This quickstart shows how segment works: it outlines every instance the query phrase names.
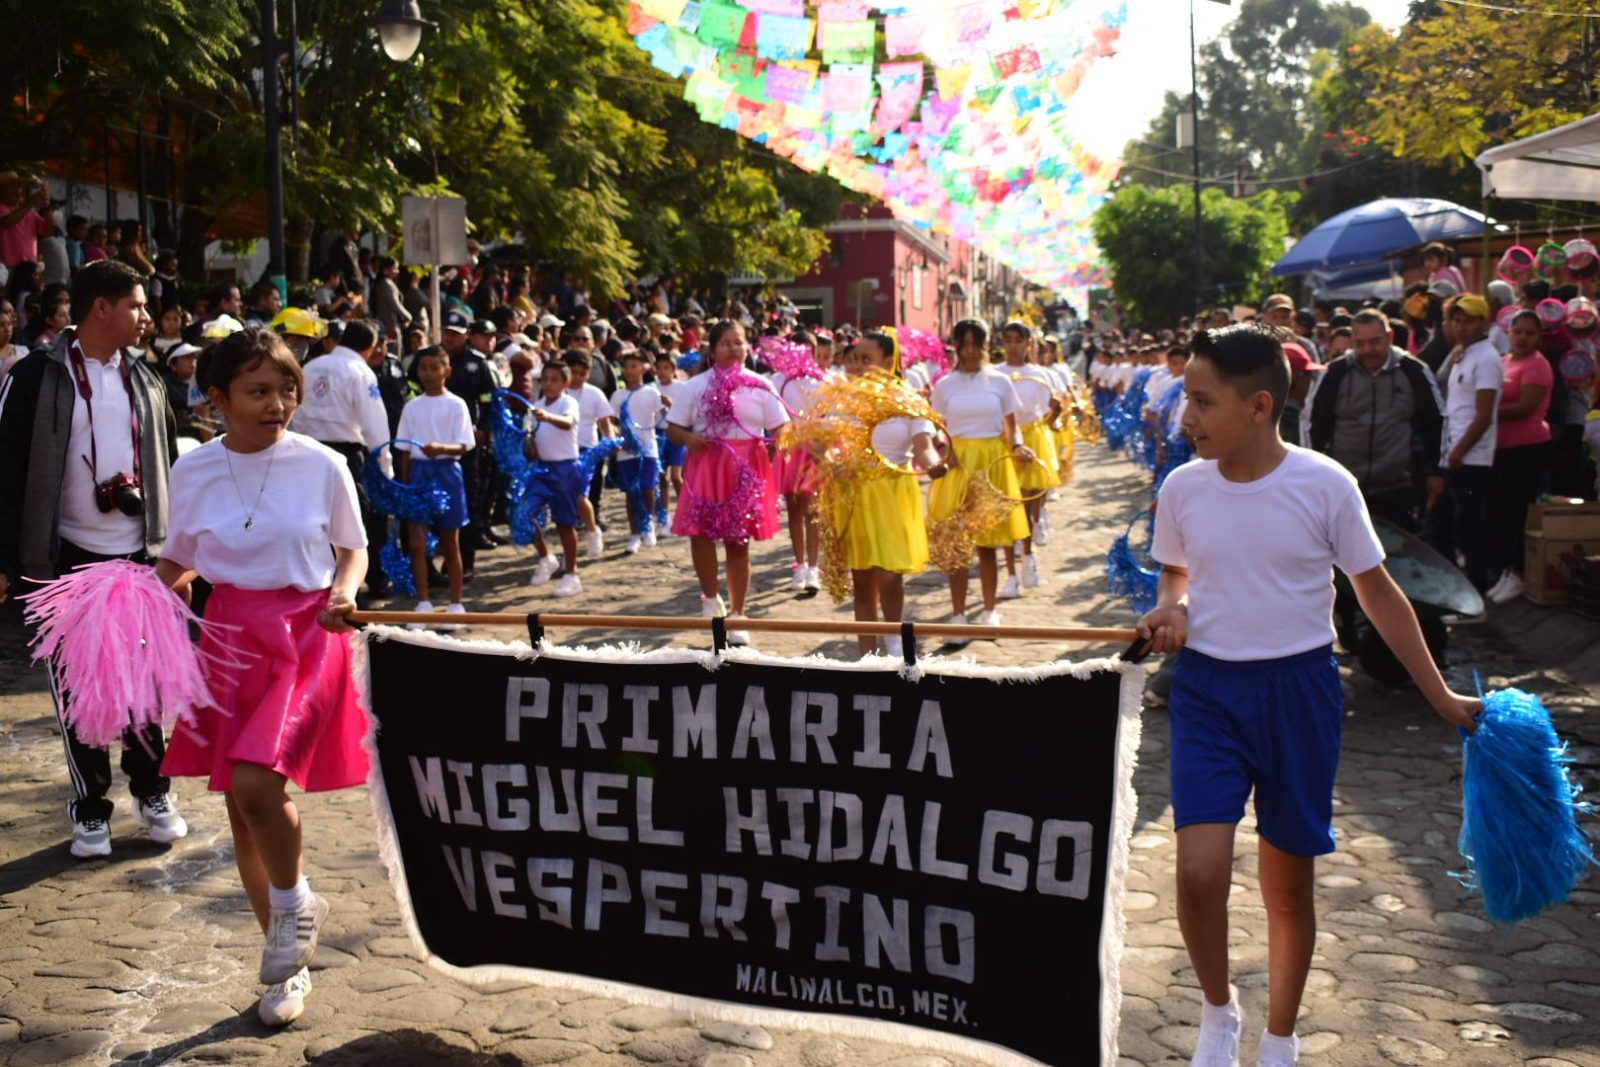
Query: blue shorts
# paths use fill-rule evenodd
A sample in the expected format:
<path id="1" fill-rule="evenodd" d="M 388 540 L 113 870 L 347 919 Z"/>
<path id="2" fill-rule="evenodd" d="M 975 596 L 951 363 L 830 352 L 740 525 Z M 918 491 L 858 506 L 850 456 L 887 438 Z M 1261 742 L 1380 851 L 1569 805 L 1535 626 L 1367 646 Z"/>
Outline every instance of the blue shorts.
<path id="1" fill-rule="evenodd" d="M 579 525 L 578 500 L 585 491 L 583 470 L 579 460 L 543 462 L 541 469 L 529 486 L 529 500 L 535 515 L 541 506 L 548 505 L 552 521 L 559 526 L 575 527 Z"/>
<path id="2" fill-rule="evenodd" d="M 673 467 L 683 467 L 687 456 L 687 446 L 671 443 L 668 439 L 666 431 L 657 431 L 657 436 L 659 459 L 659 466 L 663 470 Z"/>
<path id="3" fill-rule="evenodd" d="M 462 468 L 459 462 L 453 458 L 430 459 L 415 455 L 410 462 L 409 482 L 413 485 L 430 485 L 443 490 L 449 504 L 446 510 L 432 520 L 431 529 L 446 531 L 460 529 L 469 524 L 467 499 Z"/>
<path id="4" fill-rule="evenodd" d="M 655 492 L 660 472 L 657 457 L 644 456 L 629 459 L 619 459 L 617 463 L 617 482 L 625 491 L 631 486 L 638 492 Z"/>
<path id="5" fill-rule="evenodd" d="M 1312 856 L 1333 852 L 1332 804 L 1344 716 L 1340 679 L 1330 646 L 1279 659 L 1235 662 L 1216 659 L 1186 647 L 1178 657 L 1169 698 L 1171 788 L 1175 827 L 1209 823 L 1235 824 L 1243 817 L 1245 802 L 1254 787 L 1258 834 L 1279 850 L 1295 855 Z"/>

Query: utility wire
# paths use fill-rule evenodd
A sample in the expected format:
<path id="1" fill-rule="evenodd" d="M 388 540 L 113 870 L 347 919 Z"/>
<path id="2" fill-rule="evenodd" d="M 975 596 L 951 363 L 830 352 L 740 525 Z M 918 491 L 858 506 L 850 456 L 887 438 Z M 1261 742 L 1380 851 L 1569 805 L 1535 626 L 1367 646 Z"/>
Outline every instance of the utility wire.
<path id="1" fill-rule="evenodd" d="M 1483 2 L 1479 0 L 1440 0 L 1440 2 L 1452 5 L 1505 13 L 1551 17 L 1595 19 L 1600 19 L 1600 12 L 1553 11 L 1536 8 L 1527 8 Z"/>

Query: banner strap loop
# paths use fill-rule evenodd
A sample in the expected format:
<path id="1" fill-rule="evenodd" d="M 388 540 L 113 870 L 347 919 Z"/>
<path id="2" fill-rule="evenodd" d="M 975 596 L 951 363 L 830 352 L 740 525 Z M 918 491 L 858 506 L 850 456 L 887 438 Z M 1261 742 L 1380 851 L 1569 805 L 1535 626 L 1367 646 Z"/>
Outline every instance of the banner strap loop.
<path id="1" fill-rule="evenodd" d="M 540 614 L 536 612 L 529 612 L 526 617 L 527 627 L 531 645 L 537 650 L 543 643 L 545 636 L 545 632 L 540 620 Z"/>
<path id="2" fill-rule="evenodd" d="M 713 652 L 719 655 L 726 651 L 728 646 L 725 617 L 721 616 L 714 616 L 711 620 L 711 627 L 713 639 Z"/>
<path id="3" fill-rule="evenodd" d="M 901 625 L 901 631 L 902 651 L 905 664 L 909 667 L 915 666 L 917 659 L 917 652 L 914 622 L 904 620 Z"/>

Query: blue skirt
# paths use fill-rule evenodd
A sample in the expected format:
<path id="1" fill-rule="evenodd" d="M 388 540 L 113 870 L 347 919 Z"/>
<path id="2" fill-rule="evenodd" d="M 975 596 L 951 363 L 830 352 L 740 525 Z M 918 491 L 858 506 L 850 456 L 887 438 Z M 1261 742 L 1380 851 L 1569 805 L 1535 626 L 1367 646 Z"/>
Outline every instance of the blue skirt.
<path id="1" fill-rule="evenodd" d="M 450 504 L 444 513 L 435 517 L 431 525 L 435 530 L 458 530 L 469 524 L 467 498 L 462 469 L 458 460 L 451 458 L 430 459 L 413 456 L 410 466 L 409 482 L 413 485 L 430 485 L 443 490 Z"/>

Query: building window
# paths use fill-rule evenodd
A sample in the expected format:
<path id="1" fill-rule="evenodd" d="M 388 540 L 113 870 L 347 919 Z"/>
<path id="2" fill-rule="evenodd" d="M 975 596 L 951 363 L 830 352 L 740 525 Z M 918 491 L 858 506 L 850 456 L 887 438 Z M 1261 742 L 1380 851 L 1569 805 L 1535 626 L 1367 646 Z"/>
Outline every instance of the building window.
<path id="1" fill-rule="evenodd" d="M 838 269 L 842 268 L 844 264 L 844 252 L 841 241 L 835 236 L 830 239 L 830 258 L 833 269 Z"/>
<path id="2" fill-rule="evenodd" d="M 919 263 L 912 267 L 912 305 L 914 309 L 921 310 L 924 305 L 924 269 Z"/>

